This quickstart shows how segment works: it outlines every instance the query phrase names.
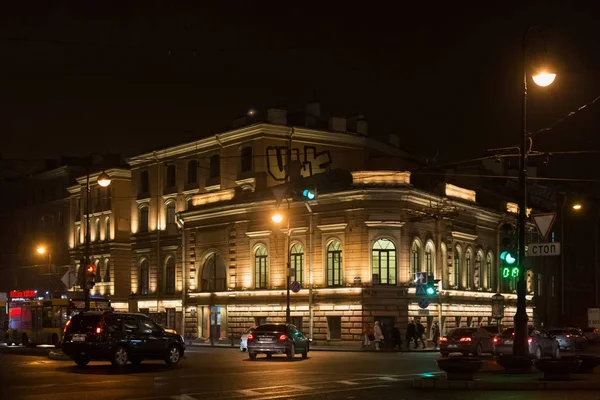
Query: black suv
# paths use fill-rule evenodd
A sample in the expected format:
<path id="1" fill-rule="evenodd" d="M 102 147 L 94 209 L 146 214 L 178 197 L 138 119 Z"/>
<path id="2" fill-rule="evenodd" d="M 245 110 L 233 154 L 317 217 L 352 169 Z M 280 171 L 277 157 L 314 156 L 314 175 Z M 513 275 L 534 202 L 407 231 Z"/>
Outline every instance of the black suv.
<path id="1" fill-rule="evenodd" d="M 92 360 L 109 360 L 114 366 L 125 366 L 128 361 L 136 365 L 144 359 L 164 359 L 167 364 L 176 365 L 184 355 L 185 345 L 181 336 L 166 331 L 144 314 L 90 311 L 81 313 L 73 317 L 66 325 L 62 345 L 63 352 L 73 359 L 80 366 L 85 366 Z"/>

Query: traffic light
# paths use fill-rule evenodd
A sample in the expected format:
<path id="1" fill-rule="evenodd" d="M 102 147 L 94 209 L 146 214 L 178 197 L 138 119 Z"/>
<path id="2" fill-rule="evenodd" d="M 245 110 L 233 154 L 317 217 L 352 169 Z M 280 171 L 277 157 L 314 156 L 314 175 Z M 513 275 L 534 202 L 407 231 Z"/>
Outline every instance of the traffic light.
<path id="1" fill-rule="evenodd" d="M 306 188 L 302 190 L 302 197 L 306 200 L 313 200 L 317 197 L 316 190 L 312 189 Z"/>
<path id="2" fill-rule="evenodd" d="M 96 266 L 92 264 L 91 264 L 87 266 L 86 275 L 86 287 L 87 289 L 91 289 L 94 287 L 96 278 Z"/>
<path id="3" fill-rule="evenodd" d="M 438 283 L 441 281 L 438 279 L 434 279 L 433 275 L 429 275 L 427 281 L 425 288 L 425 294 L 429 296 L 434 296 L 438 294 Z"/>
<path id="4" fill-rule="evenodd" d="M 501 274 L 502 278 L 510 279 L 511 278 L 517 278 L 519 275 L 519 267 L 516 263 L 516 259 L 515 254 L 509 251 L 503 251 L 500 256 L 502 265 L 501 266 Z"/>
<path id="5" fill-rule="evenodd" d="M 510 223 L 505 223 L 502 227 L 502 251 L 500 255 L 501 263 L 501 277 L 505 279 L 513 279 L 519 277 L 519 267 L 517 264 L 517 242 L 516 227 Z"/>

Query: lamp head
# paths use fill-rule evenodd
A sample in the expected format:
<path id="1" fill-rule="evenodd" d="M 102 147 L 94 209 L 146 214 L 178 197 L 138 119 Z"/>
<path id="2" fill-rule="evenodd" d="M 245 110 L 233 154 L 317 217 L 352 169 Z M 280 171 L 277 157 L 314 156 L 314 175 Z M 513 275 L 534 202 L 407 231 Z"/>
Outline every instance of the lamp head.
<path id="1" fill-rule="evenodd" d="M 540 71 L 539 73 L 532 76 L 532 78 L 535 84 L 539 86 L 544 87 L 548 86 L 553 83 L 556 77 L 556 74 L 552 73 L 549 72 L 544 70 L 545 71 Z"/>
<path id="2" fill-rule="evenodd" d="M 104 171 L 98 176 L 97 181 L 100 186 L 105 187 L 109 186 L 111 182 L 111 179 L 109 175 Z"/>

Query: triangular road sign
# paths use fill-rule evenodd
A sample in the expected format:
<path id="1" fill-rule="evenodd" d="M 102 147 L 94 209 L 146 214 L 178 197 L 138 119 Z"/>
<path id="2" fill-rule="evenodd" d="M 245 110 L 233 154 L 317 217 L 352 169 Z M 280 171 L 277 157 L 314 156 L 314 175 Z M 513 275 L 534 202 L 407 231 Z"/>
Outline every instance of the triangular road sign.
<path id="1" fill-rule="evenodd" d="M 416 287 L 416 295 L 425 295 L 425 285 L 421 284 L 417 284 Z"/>
<path id="2" fill-rule="evenodd" d="M 287 195 L 288 191 L 288 185 L 286 184 L 282 184 L 284 185 L 279 185 L 271 188 L 272 192 L 275 197 L 276 201 L 276 206 L 279 206 L 284 197 Z"/>
<path id="3" fill-rule="evenodd" d="M 531 215 L 540 234 L 545 240 L 554 222 L 556 217 L 556 213 L 547 213 L 541 214 Z"/>

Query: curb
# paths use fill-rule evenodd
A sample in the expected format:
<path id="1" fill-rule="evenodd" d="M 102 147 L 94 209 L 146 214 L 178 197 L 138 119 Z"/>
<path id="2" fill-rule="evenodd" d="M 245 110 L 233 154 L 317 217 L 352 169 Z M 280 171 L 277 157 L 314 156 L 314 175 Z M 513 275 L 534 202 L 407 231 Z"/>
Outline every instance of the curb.
<path id="1" fill-rule="evenodd" d="M 483 380 L 465 381 L 455 381 L 415 378 L 412 383 L 412 388 L 416 389 L 435 390 L 521 390 L 525 391 L 530 390 L 600 390 L 600 381 L 584 381 L 580 380 L 566 381 L 487 381 Z"/>
<path id="2" fill-rule="evenodd" d="M 332 347 L 328 348 L 320 347 L 311 347 L 309 351 L 322 352 L 344 352 L 367 353 L 429 353 L 440 352 L 436 349 L 410 350 L 403 349 L 397 351 L 395 350 L 388 350 L 382 349 L 381 351 L 377 351 L 373 349 L 351 348 L 342 348 Z M 209 344 L 199 343 L 186 343 L 186 347 L 197 347 L 216 348 L 231 349 L 235 349 L 239 351 L 239 345 L 235 346 L 225 345 L 215 345 L 213 346 Z"/>
<path id="3" fill-rule="evenodd" d="M 61 351 L 50 351 L 48 355 L 49 358 L 53 360 L 62 361 L 70 361 L 71 359 L 70 357 L 66 355 Z"/>

